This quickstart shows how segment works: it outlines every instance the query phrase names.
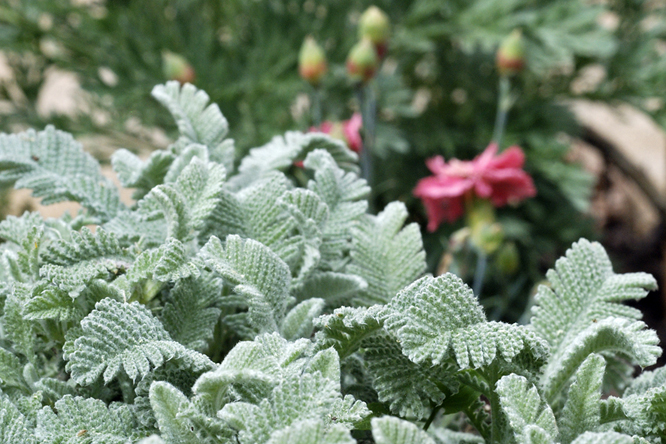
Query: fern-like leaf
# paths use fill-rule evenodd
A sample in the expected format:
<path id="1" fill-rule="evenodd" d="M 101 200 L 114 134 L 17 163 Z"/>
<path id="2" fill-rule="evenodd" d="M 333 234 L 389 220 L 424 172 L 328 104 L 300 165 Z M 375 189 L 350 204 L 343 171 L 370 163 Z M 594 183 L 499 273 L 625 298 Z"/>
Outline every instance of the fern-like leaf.
<path id="1" fill-rule="evenodd" d="M 0 392 L 0 442 L 10 444 L 36 444 L 37 442 L 34 435 L 29 431 L 27 422 L 24 416 L 10 400 L 6 395 Z"/>
<path id="2" fill-rule="evenodd" d="M 502 410 L 505 416 L 512 434 L 519 444 L 528 444 L 534 441 L 533 437 L 542 437 L 547 436 L 551 442 L 557 439 L 559 434 L 557 424 L 552 409 L 540 397 L 536 387 L 523 377 L 513 374 L 501 378 L 497 383 L 497 392 Z M 503 424 L 498 412 L 493 412 L 493 420 Z"/>
<path id="3" fill-rule="evenodd" d="M 221 112 L 217 104 L 209 104 L 210 98 L 206 93 L 190 84 L 186 84 L 181 87 L 180 83 L 176 81 L 171 81 L 163 85 L 158 85 L 153 88 L 152 96 L 170 111 L 178 126 L 180 137 L 176 145 L 176 149 L 185 147 L 193 143 L 205 145 L 209 150 L 211 160 L 223 164 L 229 172 L 233 166 L 234 154 L 234 147 L 233 140 L 224 138 L 228 135 L 228 122 Z"/>
<path id="4" fill-rule="evenodd" d="M 592 432 L 586 432 L 575 439 L 572 444 L 632 444 L 636 442 L 632 436 L 627 435 L 615 432 L 600 432 L 596 433 Z M 642 442 L 639 439 L 638 442 Z"/>
<path id="5" fill-rule="evenodd" d="M 440 405 L 447 395 L 458 391 L 458 383 L 451 376 L 456 370 L 447 367 L 433 368 L 424 368 L 410 361 L 402 352 L 400 345 L 392 335 L 383 330 L 363 340 L 361 344 L 361 350 L 364 361 L 370 375 L 373 379 L 372 386 L 377 392 L 380 401 L 388 403 L 392 412 L 403 417 L 414 417 L 418 419 L 426 419 L 430 413 L 432 405 Z"/>
<path id="6" fill-rule="evenodd" d="M 571 442 L 578 436 L 588 431 L 596 431 L 600 424 L 601 415 L 600 410 L 600 398 L 605 366 L 605 360 L 600 355 L 592 354 L 580 366 L 569 389 L 568 395 L 559 422 L 560 426 L 562 443 L 567 444 Z"/>
<path id="7" fill-rule="evenodd" d="M 283 171 L 292 166 L 295 161 L 305 159 L 308 153 L 316 149 L 323 149 L 329 152 L 338 165 L 345 170 L 358 172 L 357 155 L 348 148 L 346 144 L 323 133 L 302 133 L 293 131 L 287 133 L 283 136 L 276 136 L 269 142 L 261 147 L 251 149 L 249 153 L 242 161 L 239 167 L 239 174 L 231 180 L 233 186 L 240 188 L 275 171 Z"/>
<path id="8" fill-rule="evenodd" d="M 451 274 L 446 274 L 436 278 L 424 277 L 403 290 L 386 306 L 385 318 L 385 328 L 393 333 L 400 341 L 404 353 L 415 363 L 430 362 L 437 365 L 452 357 L 462 369 L 485 367 L 497 359 L 509 362 L 523 353 L 531 357 L 537 366 L 544 361 L 547 355 L 547 344 L 528 329 L 518 325 L 495 322 L 487 322 L 482 309 L 472 292 L 459 278 Z"/>
<path id="9" fill-rule="evenodd" d="M 421 276 L 425 270 L 425 254 L 418 226 L 414 223 L 402 228 L 408 214 L 404 204 L 395 202 L 390 204 L 377 216 L 367 216 L 352 232 L 351 262 L 347 267 L 347 272 L 357 275 L 366 280 L 369 286 L 352 301 L 358 305 L 370 305 L 389 302 L 400 290 Z"/>
<path id="10" fill-rule="evenodd" d="M 213 337 L 214 329 L 221 315 L 221 309 L 215 305 L 220 303 L 222 283 L 220 279 L 216 279 L 209 276 L 201 276 L 197 278 L 191 277 L 179 280 L 171 291 L 169 301 L 165 304 L 162 316 L 163 325 L 172 338 L 189 348 L 199 351 L 205 351 L 208 347 L 209 342 Z"/>
<path id="11" fill-rule="evenodd" d="M 266 444 L 354 444 L 357 442 L 352 438 L 348 429 L 340 425 L 334 425 L 327 427 L 322 421 L 314 420 L 299 421 L 290 426 L 272 433 L 270 439 Z"/>
<path id="12" fill-rule="evenodd" d="M 367 208 L 366 198 L 370 190 L 365 180 L 359 178 L 355 173 L 347 172 L 338 166 L 331 154 L 324 150 L 318 149 L 308 154 L 304 163 L 305 168 L 314 170 L 314 179 L 308 182 L 308 188 L 317 194 L 326 205 L 329 213 L 325 223 L 321 225 L 322 242 L 319 248 L 323 265 L 328 269 L 337 271 L 342 261 L 351 247 L 351 230 L 365 213 Z"/>
<path id="13" fill-rule="evenodd" d="M 93 444 L 125 444 L 132 438 L 138 438 L 138 434 L 134 431 L 137 425 L 129 407 L 122 404 L 113 404 L 109 407 L 101 400 L 90 398 L 73 397 L 66 395 L 55 403 L 55 411 L 48 407 L 44 407 L 38 414 L 36 433 L 37 438 L 44 442 L 74 442 L 79 440 Z"/>
<path id="14" fill-rule="evenodd" d="M 101 222 L 111 219 L 123 206 L 120 202 L 118 190 L 111 181 L 102 175 L 98 162 L 88 154 L 83 152 L 82 146 L 69 134 L 57 130 L 48 125 L 44 131 L 38 132 L 31 130 L 15 135 L 0 134 L 0 184 L 7 186 L 13 185 L 17 188 L 32 188 L 34 197 L 41 197 L 44 205 L 69 200 L 78 202 Z"/>
<path id="15" fill-rule="evenodd" d="M 133 381 L 142 378 L 153 368 L 158 368 L 171 360 L 179 361 L 194 372 L 203 372 L 212 368 L 213 364 L 207 357 L 191 350 L 172 340 L 159 321 L 152 316 L 145 308 L 137 303 L 128 304 L 109 299 L 105 299 L 97 304 L 95 309 L 81 323 L 81 328 L 77 337 L 70 336 L 64 347 L 66 351 L 64 357 L 68 361 L 66 367 L 74 381 L 82 385 L 91 385 L 101 375 L 106 384 L 116 377 L 122 369 Z"/>
<path id="16" fill-rule="evenodd" d="M 135 155 L 127 150 L 123 149 L 119 149 L 113 153 L 111 160 L 113 168 L 117 175 L 119 180 L 124 187 L 136 189 L 132 197 L 138 200 L 145 196 L 152 188 L 163 183 L 167 172 L 176 157 L 172 152 L 161 150 L 157 150 L 151 153 L 150 157 L 145 162 Z"/>
<path id="17" fill-rule="evenodd" d="M 374 439 L 377 444 L 435 444 L 435 441 L 425 432 L 410 422 L 393 417 L 385 417 L 381 418 L 372 418 L 372 432 Z"/>
<path id="18" fill-rule="evenodd" d="M 289 268 L 275 253 L 265 246 L 251 239 L 244 240 L 237 236 L 228 236 L 224 247 L 219 239 L 214 237 L 201 249 L 200 256 L 207 266 L 222 276 L 227 282 L 233 286 L 233 291 L 242 297 L 244 302 L 248 307 L 248 312 L 244 314 L 233 315 L 232 319 L 239 319 L 248 324 L 256 333 L 278 331 L 280 323 L 286 314 L 286 308 L 293 300 L 288 293 L 291 278 Z"/>
<path id="19" fill-rule="evenodd" d="M 556 355 L 551 357 L 543 372 L 540 383 L 546 398 L 551 403 L 555 401 L 576 371 L 589 355 L 593 353 L 606 354 L 610 353 L 637 365 L 646 366 L 654 364 L 661 351 L 658 345 L 658 338 L 654 331 L 645 329 L 646 325 L 640 321 L 631 321 L 620 318 L 608 318 L 602 321 L 594 322 L 586 329 L 580 332 Z"/>
<path id="20" fill-rule="evenodd" d="M 342 307 L 335 310 L 333 314 L 321 316 L 314 321 L 314 326 L 320 329 L 315 336 L 317 349 L 325 349 L 333 346 L 340 355 L 340 359 L 344 359 L 358 350 L 363 340 L 374 334 L 384 326 L 380 318 L 383 307 L 379 306 L 374 306 L 369 308 L 358 308 Z"/>
<path id="21" fill-rule="evenodd" d="M 642 299 L 651 290 L 656 289 L 656 282 L 653 277 L 645 273 L 635 273 L 620 275 L 614 274 L 609 258 L 601 245 L 583 239 L 576 243 L 567 251 L 566 256 L 557 261 L 554 269 L 549 270 L 547 274 L 551 287 L 541 286 L 536 297 L 536 304 L 532 310 L 531 327 L 542 337 L 547 340 L 554 360 L 558 360 L 560 356 L 578 334 L 595 322 L 611 317 L 623 318 L 633 321 L 641 318 L 641 313 L 637 309 L 620 304 L 624 301 Z"/>
<path id="22" fill-rule="evenodd" d="M 186 396 L 176 388 L 165 382 L 154 382 L 150 388 L 150 401 L 161 434 L 167 444 L 199 444 L 200 442 L 197 436 L 193 431 L 193 427 L 189 421 L 178 414 L 183 411 L 188 407 L 190 403 Z"/>
<path id="23" fill-rule="evenodd" d="M 295 340 L 302 337 L 306 338 L 310 337 L 314 329 L 313 320 L 320 315 L 325 305 L 325 301 L 318 298 L 312 298 L 304 301 L 297 305 L 291 310 L 287 314 L 280 324 L 280 332 L 282 336 L 289 340 Z"/>

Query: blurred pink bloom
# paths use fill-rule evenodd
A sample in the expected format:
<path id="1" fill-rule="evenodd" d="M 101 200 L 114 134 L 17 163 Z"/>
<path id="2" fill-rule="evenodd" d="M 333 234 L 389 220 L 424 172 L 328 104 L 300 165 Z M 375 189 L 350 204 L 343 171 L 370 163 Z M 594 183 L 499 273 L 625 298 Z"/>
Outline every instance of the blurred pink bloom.
<path id="1" fill-rule="evenodd" d="M 498 144 L 492 143 L 478 156 L 471 161 L 462 161 L 454 158 L 447 164 L 440 155 L 426 160 L 427 167 L 435 174 L 419 181 L 412 193 L 423 201 L 428 217 L 428 230 L 434 232 L 443 221 L 452 222 L 463 215 L 465 198 L 474 196 L 484 199 L 489 199 L 496 208 L 536 195 L 536 190 L 531 177 L 522 169 L 525 159 L 523 151 L 517 146 L 510 147 L 497 156 Z"/>
<path id="2" fill-rule="evenodd" d="M 358 153 L 361 151 L 363 144 L 360 132 L 362 128 L 362 117 L 360 113 L 354 113 L 351 118 L 343 123 L 343 127 L 344 137 L 350 149 Z"/>
<path id="3" fill-rule="evenodd" d="M 333 137 L 344 141 L 352 151 L 359 153 L 362 148 L 362 140 L 360 132 L 362 125 L 362 118 L 360 113 L 354 113 L 350 119 L 342 122 L 343 123 L 326 121 L 321 124 L 319 128 L 313 127 L 310 128 L 309 132 L 318 131 L 331 135 Z"/>

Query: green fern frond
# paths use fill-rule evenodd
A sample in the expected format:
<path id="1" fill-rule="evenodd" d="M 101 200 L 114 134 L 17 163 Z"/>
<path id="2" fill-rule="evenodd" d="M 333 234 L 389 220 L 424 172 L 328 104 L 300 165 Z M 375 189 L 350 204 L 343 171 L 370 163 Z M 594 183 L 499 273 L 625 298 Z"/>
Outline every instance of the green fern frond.
<path id="1" fill-rule="evenodd" d="M 34 226 L 28 230 L 27 234 L 20 244 L 21 248 L 17 251 L 15 259 L 10 251 L 5 251 L 5 258 L 10 261 L 11 273 L 13 280 L 20 282 L 33 282 L 38 280 L 40 275 L 40 257 L 41 251 L 44 241 L 44 226 Z"/>
<path id="2" fill-rule="evenodd" d="M 601 416 L 604 423 L 612 426 L 614 430 L 631 435 L 645 437 L 651 442 L 659 442 L 666 438 L 666 384 L 652 386 L 640 391 L 628 390 L 622 398 L 610 397 L 602 403 Z"/>
<path id="3" fill-rule="evenodd" d="M 66 200 L 77 201 L 101 222 L 111 219 L 123 206 L 120 202 L 118 190 L 111 181 L 102 175 L 98 162 L 88 154 L 83 152 L 82 146 L 69 134 L 57 130 L 48 125 L 44 131 L 38 132 L 31 130 L 15 135 L 0 134 L 0 184 L 17 188 L 32 188 L 34 196 L 43 198 L 42 203 L 46 205 Z"/>
<path id="4" fill-rule="evenodd" d="M 600 424 L 601 417 L 600 406 L 601 389 L 605 370 L 605 359 L 599 355 L 593 353 L 582 363 L 575 375 L 569 389 L 567 399 L 559 419 L 562 443 L 569 444 L 578 436 L 588 431 L 596 431 Z"/>
<path id="5" fill-rule="evenodd" d="M 308 182 L 308 189 L 316 193 L 327 206 L 329 214 L 325 223 L 321 225 L 322 241 L 319 248 L 323 265 L 330 270 L 339 271 L 340 266 L 351 247 L 351 230 L 365 213 L 367 209 L 367 203 L 366 199 L 370 191 L 366 181 L 360 178 L 353 172 L 345 172 L 336 162 L 328 151 L 317 149 L 308 154 L 304 162 L 305 168 L 314 170 L 314 179 Z"/>
<path id="6" fill-rule="evenodd" d="M 315 336 L 315 343 L 318 350 L 334 347 L 343 360 L 358 350 L 363 340 L 379 331 L 383 326 L 380 316 L 383 306 L 366 307 L 358 308 L 342 307 L 335 310 L 333 314 L 321 316 L 314 321 L 315 327 L 319 329 Z"/>
<path id="7" fill-rule="evenodd" d="M 219 367 L 215 371 L 202 374 L 192 388 L 195 394 L 207 401 L 215 412 L 219 410 L 227 403 L 233 401 L 243 401 L 257 403 L 268 396 L 277 383 L 288 376 L 300 375 L 304 370 L 307 363 L 306 357 L 312 348 L 308 340 L 302 339 L 295 342 L 289 342 L 276 333 L 257 336 L 254 341 L 244 341 L 237 344 L 227 355 Z"/>
<path id="8" fill-rule="evenodd" d="M 600 432 L 596 433 L 592 432 L 587 432 L 575 439 L 571 444 L 633 444 L 637 442 L 642 443 L 639 437 L 635 438 L 631 436 L 615 432 Z"/>
<path id="9" fill-rule="evenodd" d="M 126 444 L 130 439 L 139 437 L 136 421 L 130 410 L 129 406 L 121 404 L 113 404 L 109 407 L 101 400 L 90 398 L 73 397 L 67 394 L 54 404 L 55 411 L 50 407 L 45 407 L 38 413 L 36 432 L 36 437 L 43 442 L 76 442 L 73 440 L 95 444 Z"/>
<path id="10" fill-rule="evenodd" d="M 658 337 L 654 331 L 645 329 L 645 324 L 640 321 L 631 321 L 620 318 L 608 318 L 602 321 L 594 322 L 586 329 L 582 331 L 567 344 L 563 344 L 557 355 L 551 357 L 547 365 L 544 369 L 540 384 L 543 390 L 544 395 L 551 403 L 555 401 L 579 367 L 591 353 L 603 354 L 610 353 L 636 365 L 647 366 L 654 364 L 661 351 L 658 345 Z"/>
<path id="11" fill-rule="evenodd" d="M 190 234 L 190 227 L 189 225 L 190 217 L 185 197 L 178 193 L 174 187 L 168 184 L 164 184 L 153 188 L 138 204 L 139 210 L 147 220 L 155 220 L 163 218 L 166 222 L 167 232 L 167 238 L 174 238 L 183 241 L 187 240 Z"/>
<path id="12" fill-rule="evenodd" d="M 8 215 L 0 224 L 0 238 L 4 239 L 18 246 L 22 244 L 23 240 L 28 237 L 30 231 L 35 227 L 40 227 L 44 225 L 44 221 L 39 213 L 35 212 L 31 213 L 26 211 L 23 215 L 19 217 Z"/>
<path id="13" fill-rule="evenodd" d="M 410 422 L 393 417 L 384 417 L 382 418 L 372 418 L 372 432 L 374 439 L 377 444 L 436 444 L 431 436 Z"/>
<path id="14" fill-rule="evenodd" d="M 35 286 L 32 291 L 32 297 L 25 303 L 23 314 L 23 318 L 31 321 L 48 319 L 52 319 L 60 321 L 79 321 L 86 315 L 81 306 L 76 304 L 68 292 L 46 283 L 42 283 Z"/>
<path id="15" fill-rule="evenodd" d="M 17 393 L 27 395 L 31 393 L 31 389 L 25 379 L 23 375 L 24 366 L 21 363 L 20 359 L 14 354 L 4 348 L 0 348 L 0 391 L 10 395 Z"/>
<path id="16" fill-rule="evenodd" d="M 300 238 L 296 237 L 297 229 L 294 219 L 288 215 L 280 203 L 282 198 L 291 186 L 285 176 L 280 173 L 273 173 L 234 194 L 225 189 L 219 197 L 220 201 L 208 220 L 199 238 L 207 241 L 212 235 L 222 239 L 230 234 L 234 234 L 261 242 L 279 255 L 281 259 L 295 269 L 302 255 L 303 242 Z"/>
<path id="17" fill-rule="evenodd" d="M 178 414 L 189 406 L 190 402 L 184 394 L 170 384 L 165 382 L 154 382 L 150 388 L 150 402 L 161 434 L 167 444 L 199 444 L 200 442 L 189 420 L 183 418 Z"/>
<path id="18" fill-rule="evenodd" d="M 73 333 L 66 340 L 64 357 L 67 361 L 66 369 L 71 373 L 71 378 L 80 385 L 91 385 L 101 375 L 106 384 L 117 377 L 122 369 L 134 381 L 142 378 L 152 369 L 161 367 L 171 360 L 180 361 L 194 372 L 203 372 L 212 368 L 213 364 L 207 357 L 189 349 L 172 340 L 159 321 L 152 316 L 144 307 L 137 303 L 126 304 L 108 298 L 96 304 L 96 309 L 81 322 L 81 329 L 75 337 Z"/>
<path id="19" fill-rule="evenodd" d="M 127 150 L 123 149 L 116 150 L 111 158 L 113 168 L 116 173 L 121 184 L 126 188 L 134 188 L 136 189 L 132 196 L 135 199 L 140 199 L 146 195 L 151 189 L 158 185 L 162 184 L 167 173 L 176 156 L 172 153 L 168 151 L 160 150 L 153 151 L 150 156 L 145 162 L 135 155 Z"/>
<path id="20" fill-rule="evenodd" d="M 293 166 L 295 161 L 305 159 L 308 153 L 316 149 L 323 149 L 330 153 L 337 164 L 346 171 L 358 172 L 358 156 L 348 148 L 345 143 L 322 133 L 305 133 L 290 131 L 281 136 L 275 136 L 266 144 L 261 147 L 251 149 L 246 157 L 242 160 L 238 170 L 239 174 L 229 181 L 236 188 L 240 188 L 275 171 L 283 171 Z"/>
<path id="21" fill-rule="evenodd" d="M 12 292 L 7 298 L 5 302 L 4 313 L 2 320 L 2 326 L 6 336 L 11 342 L 12 348 L 32 362 L 35 358 L 36 334 L 34 322 L 26 322 L 23 316 L 25 306 L 31 295 L 31 286 L 24 284 L 14 283 Z"/>
<path id="22" fill-rule="evenodd" d="M 176 182 L 182 171 L 195 159 L 201 162 L 208 163 L 208 150 L 206 146 L 201 144 L 191 144 L 181 148 L 179 155 L 175 158 L 173 163 L 170 166 L 164 179 L 164 183 L 172 183 Z"/>
<path id="23" fill-rule="evenodd" d="M 175 146 L 178 155 L 179 150 L 191 144 L 203 144 L 209 149 L 210 160 L 223 164 L 228 171 L 232 171 L 235 151 L 232 139 L 225 139 L 228 133 L 228 122 L 221 112 L 217 104 L 209 104 L 210 98 L 206 93 L 190 84 L 186 84 L 181 87 L 178 81 L 170 81 L 163 85 L 158 85 L 153 88 L 152 96 L 168 109 L 174 118 L 179 129 L 180 137 Z"/>
<path id="24" fill-rule="evenodd" d="M 189 209 L 190 225 L 191 229 L 197 231 L 201 229 L 218 204 L 219 200 L 218 196 L 221 192 L 226 176 L 226 171 L 222 166 L 211 163 L 204 163 L 195 157 L 182 171 L 175 182 L 175 186 L 179 193 L 187 199 L 187 204 Z"/>
<path id="25" fill-rule="evenodd" d="M 147 279 L 153 279 L 159 282 L 174 282 L 192 276 L 199 276 L 199 269 L 191 261 L 186 246 L 175 238 L 168 238 L 159 248 L 148 250 L 140 254 L 127 272 L 126 277 L 127 281 L 132 284 L 139 283 Z"/>
<path id="26" fill-rule="evenodd" d="M 384 330 L 365 339 L 361 344 L 361 355 L 372 379 L 372 386 L 377 392 L 380 402 L 388 403 L 392 412 L 403 417 L 413 417 L 420 420 L 427 418 L 431 411 L 431 406 L 441 404 L 446 397 L 445 393 L 452 394 L 458 391 L 459 384 L 451 375 L 456 371 L 451 368 L 424 368 L 410 361 L 402 352 L 400 345 L 392 335 Z"/>
<path id="27" fill-rule="evenodd" d="M 42 256 L 43 262 L 58 265 L 74 265 L 86 260 L 110 257 L 122 259 L 127 259 L 130 257 L 127 251 L 121 248 L 114 234 L 106 231 L 100 228 L 93 234 L 87 227 L 83 227 L 80 232 L 70 232 L 71 239 L 67 240 L 59 240 L 50 244 Z"/>
<path id="28" fill-rule="evenodd" d="M 496 389 L 501 407 L 509 426 L 511 433 L 519 444 L 528 444 L 534 441 L 533 437 L 547 437 L 548 441 L 553 442 L 558 438 L 559 433 L 553 410 L 540 397 L 536 387 L 524 377 L 513 374 L 502 377 L 497 383 Z M 498 423 L 498 430 L 502 430 L 501 426 L 502 421 L 493 410 L 493 421 Z"/>
<path id="29" fill-rule="evenodd" d="M 307 190 L 297 189 L 288 191 L 278 200 L 278 204 L 283 207 L 284 211 L 291 219 L 296 234 L 290 240 L 290 248 L 294 250 L 293 258 L 289 264 L 293 275 L 295 275 L 293 286 L 298 285 L 304 280 L 318 267 L 321 257 L 319 250 L 322 240 L 321 226 L 328 217 L 328 208 L 320 199 L 317 194 Z"/>
<path id="30" fill-rule="evenodd" d="M 309 338 L 312 334 L 314 327 L 313 320 L 319 316 L 324 309 L 325 303 L 324 299 L 315 298 L 311 298 L 300 303 L 291 309 L 286 315 L 280 324 L 280 332 L 283 337 L 289 340 L 295 340 L 299 338 Z"/>
<path id="31" fill-rule="evenodd" d="M 317 419 L 322 420 L 327 424 L 340 424 L 349 428 L 362 421 L 370 412 L 361 401 L 355 401 L 350 397 L 343 401 L 339 391 L 339 382 L 334 382 L 317 372 L 287 378 L 275 387 L 268 398 L 263 400 L 257 405 L 241 402 L 227 404 L 217 415 L 239 432 L 239 438 L 241 443 L 265 443 L 275 431 L 287 428 L 301 420 Z"/>
<path id="32" fill-rule="evenodd" d="M 155 220 L 147 220 L 143 215 L 136 211 L 121 211 L 112 219 L 101 226 L 107 231 L 114 233 L 119 241 L 123 246 L 128 247 L 135 243 L 142 248 L 155 248 L 160 246 L 167 237 L 167 226 L 163 223 L 163 219 L 159 218 Z"/>
<path id="33" fill-rule="evenodd" d="M 547 356 L 547 345 L 535 334 L 523 326 L 493 322 L 487 322 L 483 310 L 470 289 L 457 277 L 448 273 L 436 278 L 424 277 L 403 290 L 386 306 L 385 317 L 385 328 L 394 334 L 400 341 L 404 353 L 415 363 L 429 362 L 436 365 L 453 358 L 460 368 L 477 368 L 486 366 L 498 359 L 509 362 L 523 353 L 530 355 L 536 364 L 543 363 Z"/>
<path id="34" fill-rule="evenodd" d="M 266 444 L 356 444 L 348 429 L 340 425 L 326 426 L 321 420 L 305 420 L 297 422 L 290 426 L 272 433 L 270 438 Z"/>
<path id="35" fill-rule="evenodd" d="M 426 269 L 425 256 L 419 228 L 415 223 L 402 228 L 408 215 L 406 207 L 401 203 L 390 203 L 378 216 L 366 216 L 352 231 L 351 263 L 347 267 L 347 272 L 360 276 L 369 284 L 353 301 L 355 305 L 370 305 L 389 302 L 400 290 L 421 276 Z"/>
<path id="36" fill-rule="evenodd" d="M 635 273 L 619 275 L 613 273 L 611 263 L 602 245 L 582 239 L 571 247 L 563 258 L 556 261 L 555 268 L 548 271 L 547 276 L 552 288 L 541 286 L 536 296 L 536 304 L 532 310 L 531 327 L 542 337 L 548 341 L 553 359 L 556 360 L 566 347 L 581 332 L 595 322 L 610 317 L 626 318 L 633 321 L 642 318 L 639 310 L 620 304 L 624 301 L 641 299 L 646 296 L 647 292 L 656 288 L 656 282 L 653 277 L 645 273 Z"/>
<path id="37" fill-rule="evenodd" d="M 350 304 L 348 303 L 358 292 L 367 288 L 367 283 L 360 277 L 352 274 L 333 272 L 320 272 L 314 271 L 303 283 L 292 290 L 297 300 L 301 301 L 309 299 L 314 295 L 324 300 L 329 307 L 336 307 Z"/>
<path id="38" fill-rule="evenodd" d="M 219 239 L 213 236 L 200 252 L 200 258 L 214 271 L 220 274 L 232 287 L 234 292 L 242 297 L 244 302 L 248 307 L 248 312 L 232 316 L 232 318 L 243 319 L 256 333 L 278 331 L 280 323 L 285 318 L 287 306 L 294 300 L 288 293 L 291 278 L 290 271 L 287 265 L 272 251 L 267 247 L 258 242 L 251 239 L 242 239 L 237 236 L 229 235 L 224 247 Z"/>
<path id="39" fill-rule="evenodd" d="M 213 336 L 214 330 L 222 311 L 218 306 L 220 302 L 222 284 L 221 279 L 217 279 L 203 275 L 196 278 L 190 277 L 178 280 L 176 284 L 170 293 L 169 300 L 165 303 L 161 318 L 165 328 L 172 338 L 189 348 L 202 352 L 206 350 Z"/>
<path id="40" fill-rule="evenodd" d="M 87 288 L 94 279 L 107 278 L 109 274 L 120 267 L 127 267 L 133 256 L 126 250 L 121 248 L 114 234 L 99 228 L 94 234 L 85 226 L 80 233 L 72 232 L 70 240 L 61 240 L 51 243 L 42 256 L 44 264 L 40 268 L 40 276 L 60 290 L 68 292 L 73 299 Z"/>
<path id="41" fill-rule="evenodd" d="M 35 444 L 38 442 L 35 437 L 30 431 L 27 426 L 27 422 L 24 416 L 4 393 L 0 392 L 0 442 L 10 444 Z"/>

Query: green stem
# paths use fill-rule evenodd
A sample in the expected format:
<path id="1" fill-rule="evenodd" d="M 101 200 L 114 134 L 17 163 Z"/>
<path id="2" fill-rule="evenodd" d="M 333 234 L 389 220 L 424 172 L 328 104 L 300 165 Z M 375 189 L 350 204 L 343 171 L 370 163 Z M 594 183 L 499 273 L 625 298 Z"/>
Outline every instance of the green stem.
<path id="1" fill-rule="evenodd" d="M 492 140 L 493 142 L 497 143 L 499 149 L 501 150 L 501 144 L 505 129 L 506 126 L 508 113 L 511 108 L 512 104 L 510 90 L 510 80 L 508 76 L 501 76 L 499 81 L 498 102 L 498 106 L 495 123 Z"/>
<path id="2" fill-rule="evenodd" d="M 439 406 L 434 407 L 431 413 L 431 414 L 426 421 L 423 427 L 424 432 L 425 431 L 429 430 L 428 429 L 443 406 L 443 404 L 437 405 Z"/>
<path id="3" fill-rule="evenodd" d="M 312 95 L 312 99 L 313 103 L 312 112 L 313 125 L 320 130 L 320 128 L 322 121 L 321 96 L 321 92 L 319 87 L 314 87 Z"/>
<path id="4" fill-rule="evenodd" d="M 495 362 L 490 365 L 488 376 L 488 380 L 490 388 L 490 394 L 489 398 L 491 409 L 491 444 L 499 443 L 501 438 L 501 422 L 499 419 L 501 412 L 499 397 L 496 392 L 495 387 L 498 377 L 498 373 Z"/>
<path id="5" fill-rule="evenodd" d="M 373 184 L 373 175 L 372 154 L 374 150 L 375 136 L 376 108 L 376 101 L 370 84 L 364 85 L 360 83 L 356 91 L 362 115 L 363 135 L 363 146 L 360 153 L 361 175 L 372 189 Z M 369 201 L 369 212 L 374 213 L 372 197 Z"/>
<path id="6" fill-rule="evenodd" d="M 483 287 L 487 266 L 487 255 L 483 249 L 479 248 L 477 252 L 477 264 L 476 264 L 473 282 L 473 291 L 476 296 L 480 298 Z"/>

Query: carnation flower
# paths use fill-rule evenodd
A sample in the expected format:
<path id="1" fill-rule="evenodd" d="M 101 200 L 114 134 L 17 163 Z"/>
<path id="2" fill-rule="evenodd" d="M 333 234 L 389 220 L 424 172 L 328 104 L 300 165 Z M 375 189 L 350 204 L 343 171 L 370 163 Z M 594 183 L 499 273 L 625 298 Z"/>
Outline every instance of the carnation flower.
<path id="1" fill-rule="evenodd" d="M 359 153 L 363 147 L 360 131 L 362 127 L 362 118 L 360 113 L 354 113 L 350 119 L 342 122 L 334 122 L 326 121 L 321 124 L 319 128 L 313 127 L 310 128 L 310 132 L 318 131 L 328 134 L 333 137 L 344 141 L 352 151 Z"/>
<path id="2" fill-rule="evenodd" d="M 434 232 L 443 221 L 452 222 L 463 216 L 465 201 L 475 197 L 489 200 L 496 208 L 534 196 L 536 192 L 532 179 L 522 168 L 526 159 L 520 147 L 514 145 L 497 155 L 498 146 L 493 142 L 478 156 L 471 161 L 452 160 L 446 163 L 441 155 L 429 159 L 425 162 L 434 175 L 420 180 L 414 190 L 414 195 L 423 201 L 428 217 L 428 230 Z"/>

